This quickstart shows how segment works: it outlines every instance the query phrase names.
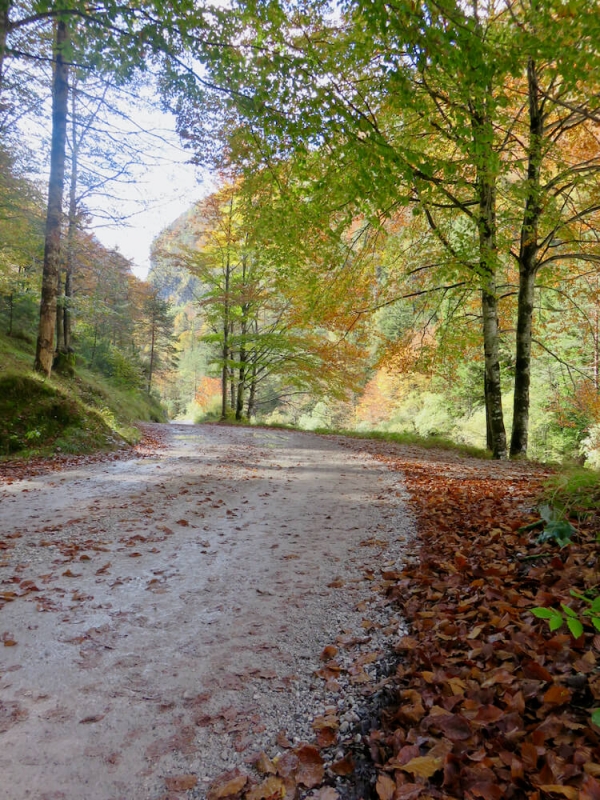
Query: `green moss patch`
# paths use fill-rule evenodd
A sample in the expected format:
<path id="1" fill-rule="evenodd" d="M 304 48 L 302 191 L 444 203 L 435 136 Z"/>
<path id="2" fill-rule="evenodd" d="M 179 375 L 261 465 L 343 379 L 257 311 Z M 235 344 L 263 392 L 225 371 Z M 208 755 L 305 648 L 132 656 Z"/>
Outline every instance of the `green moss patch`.
<path id="1" fill-rule="evenodd" d="M 9 372 L 0 378 L 0 454 L 4 456 L 23 455 L 30 453 L 41 454 L 59 449 L 65 452 L 84 452 L 100 447 L 114 447 L 118 442 L 114 433 L 101 415 L 88 409 L 76 398 L 65 393 L 51 384 L 35 376 Z"/>

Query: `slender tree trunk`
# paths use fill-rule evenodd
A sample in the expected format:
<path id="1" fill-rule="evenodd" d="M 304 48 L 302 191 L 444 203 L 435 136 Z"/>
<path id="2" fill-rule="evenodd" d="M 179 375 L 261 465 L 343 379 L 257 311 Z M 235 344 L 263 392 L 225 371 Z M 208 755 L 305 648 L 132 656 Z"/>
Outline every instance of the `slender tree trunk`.
<path id="1" fill-rule="evenodd" d="M 6 53 L 6 46 L 8 34 L 10 27 L 10 9 L 12 4 L 12 0 L 0 0 L 0 92 L 3 86 L 4 64 Z"/>
<path id="2" fill-rule="evenodd" d="M 239 355 L 240 365 L 238 376 L 238 380 L 236 406 L 236 420 L 240 421 L 243 417 L 244 403 L 245 380 L 246 370 L 246 361 L 247 355 L 244 345 L 242 344 Z M 244 324 L 242 324 L 242 337 L 244 334 Z"/>
<path id="3" fill-rule="evenodd" d="M 147 392 L 149 395 L 151 391 L 153 374 L 155 357 L 155 350 L 156 328 L 156 320 L 152 318 L 151 339 L 151 343 L 150 358 L 148 380 Z"/>
<path id="4" fill-rule="evenodd" d="M 594 385 L 597 393 L 600 389 L 600 316 L 597 302 L 594 309 L 594 335 L 593 339 L 594 343 L 593 367 L 594 381 Z"/>
<path id="5" fill-rule="evenodd" d="M 229 380 L 230 402 L 230 407 L 233 411 L 236 407 L 236 388 L 235 371 L 232 365 L 229 371 Z"/>
<path id="6" fill-rule="evenodd" d="M 491 405 L 488 395 L 487 375 L 484 367 L 484 393 L 486 425 L 486 448 L 491 452 L 493 449 L 493 441 L 491 419 L 490 409 Z"/>
<path id="7" fill-rule="evenodd" d="M 71 135 L 71 168 L 69 190 L 69 200 L 68 223 L 66 253 L 66 268 L 64 292 L 63 323 L 63 335 L 65 352 L 71 348 L 72 313 L 71 304 L 73 292 L 73 276 L 75 268 L 75 250 L 77 223 L 77 193 L 79 145 L 77 141 L 76 112 L 76 90 L 74 84 L 71 93 L 72 104 Z"/>
<path id="8" fill-rule="evenodd" d="M 520 269 L 516 339 L 516 351 L 514 389 L 514 411 L 510 451 L 511 458 L 523 458 L 527 455 L 530 400 L 532 325 L 536 270 L 520 265 Z"/>
<path id="9" fill-rule="evenodd" d="M 480 178 L 479 184 L 480 196 L 480 247 L 482 283 L 481 293 L 485 371 L 486 416 L 493 458 L 500 459 L 506 458 L 507 453 L 505 428 L 503 415 L 499 352 L 499 331 L 497 302 L 495 260 L 496 254 L 495 229 L 495 190 L 492 184 L 484 178 Z"/>
<path id="10" fill-rule="evenodd" d="M 248 398 L 247 411 L 248 419 L 252 419 L 255 414 L 256 390 L 256 381 L 257 365 L 255 361 L 252 365 Z"/>
<path id="11" fill-rule="evenodd" d="M 499 352 L 499 332 L 496 285 L 497 253 L 496 228 L 496 176 L 494 165 L 493 139 L 494 135 L 488 110 L 485 106 L 471 109 L 474 144 L 478 156 L 476 186 L 479 210 L 478 226 L 479 230 L 479 262 L 481 286 L 482 320 L 485 366 L 485 380 L 486 418 L 493 457 L 497 459 L 507 458 L 506 434 L 503 415 Z M 490 86 L 489 97 L 493 94 Z"/>
<path id="12" fill-rule="evenodd" d="M 61 271 L 62 271 L 59 267 L 57 278 L 56 299 L 57 297 L 56 308 L 56 353 L 66 352 L 65 351 L 63 336 L 64 332 L 63 323 L 64 301 L 64 297 L 62 289 Z"/>
<path id="13" fill-rule="evenodd" d="M 491 436 L 492 452 L 493 458 L 502 459 L 507 457 L 506 435 L 503 414 L 499 354 L 498 319 L 495 276 L 490 276 L 486 287 L 481 291 L 483 326 L 484 351 L 487 387 L 487 412 Z"/>
<path id="14" fill-rule="evenodd" d="M 91 356 L 89 365 L 90 369 L 94 364 L 97 346 L 98 332 L 98 320 L 96 316 L 95 321 L 94 328 L 94 337 Z"/>
<path id="15" fill-rule="evenodd" d="M 60 267 L 61 230 L 65 164 L 68 100 L 68 66 L 64 56 L 69 43 L 69 32 L 65 19 L 57 19 L 54 50 L 55 54 L 55 62 L 52 91 L 52 128 L 50 170 L 41 299 L 39 327 L 34 368 L 47 376 L 51 374 L 54 352 L 54 330 L 56 322 L 56 298 L 58 274 Z"/>
<path id="16" fill-rule="evenodd" d="M 227 420 L 228 378 L 229 342 L 229 285 L 230 271 L 229 262 L 227 262 L 225 273 L 225 295 L 224 306 L 222 356 L 223 362 L 221 379 L 222 387 L 221 420 Z"/>
<path id="17" fill-rule="evenodd" d="M 535 62 L 530 57 L 527 67 L 529 102 L 529 134 L 527 188 L 520 241 L 519 260 L 519 287 L 514 388 L 514 410 L 510 452 L 511 458 L 523 458 L 527 455 L 530 397 L 532 325 L 533 316 L 535 281 L 538 265 L 537 261 L 538 245 L 538 228 L 542 210 L 540 203 L 540 177 L 544 128 L 543 115 L 540 105 L 540 95 Z"/>

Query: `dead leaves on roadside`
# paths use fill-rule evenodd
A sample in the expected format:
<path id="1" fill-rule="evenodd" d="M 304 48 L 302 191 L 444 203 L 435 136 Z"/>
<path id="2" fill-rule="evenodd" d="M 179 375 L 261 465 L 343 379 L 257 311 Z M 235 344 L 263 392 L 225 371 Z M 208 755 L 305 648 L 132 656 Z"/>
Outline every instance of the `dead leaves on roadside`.
<path id="1" fill-rule="evenodd" d="M 233 800 L 238 797 L 247 800 L 293 800 L 299 791 L 309 790 L 319 786 L 322 782 L 325 774 L 323 759 L 317 747 L 307 743 L 301 743 L 292 749 L 288 750 L 277 758 L 272 760 L 264 753 L 260 753 L 255 759 L 254 764 L 256 771 L 262 777 L 258 780 L 253 776 L 238 769 L 226 772 L 219 776 L 210 784 L 207 794 L 208 800 Z"/>
<path id="2" fill-rule="evenodd" d="M 409 634 L 396 642 L 399 664 L 392 685 L 397 701 L 382 712 L 382 726 L 369 734 L 370 752 L 378 773 L 376 792 L 379 800 L 457 798 L 499 800 L 566 798 L 570 800 L 600 800 L 600 731 L 590 723 L 590 708 L 600 706 L 600 640 L 589 628 L 576 640 L 567 631 L 550 633 L 545 625 L 527 612 L 531 607 L 571 603 L 570 587 L 583 591 L 597 586 L 600 563 L 594 535 L 580 527 L 577 541 L 565 551 L 537 543 L 535 535 L 518 529 L 533 519 L 525 509 L 533 505 L 543 473 L 522 465 L 487 465 L 480 462 L 441 463 L 385 457 L 385 461 L 404 472 L 419 527 L 420 559 L 390 578 L 386 591 L 409 624 Z"/>

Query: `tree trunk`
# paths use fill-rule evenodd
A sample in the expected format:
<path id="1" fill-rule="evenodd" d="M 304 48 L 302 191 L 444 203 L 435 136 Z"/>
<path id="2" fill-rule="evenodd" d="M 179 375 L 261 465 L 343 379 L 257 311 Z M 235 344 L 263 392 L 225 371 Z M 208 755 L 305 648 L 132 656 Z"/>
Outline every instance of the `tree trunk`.
<path id="1" fill-rule="evenodd" d="M 62 291 L 61 269 L 59 267 L 57 278 L 57 282 L 56 295 L 57 299 L 56 308 L 56 353 L 66 352 L 65 351 L 63 336 L 64 331 L 63 324 L 64 298 Z"/>
<path id="2" fill-rule="evenodd" d="M 530 399 L 532 325 L 536 269 L 525 269 L 521 266 L 520 271 L 516 341 L 516 352 L 514 390 L 514 411 L 510 451 L 511 458 L 525 458 L 527 453 Z"/>
<path id="3" fill-rule="evenodd" d="M 253 418 L 255 414 L 256 390 L 256 381 L 257 365 L 255 361 L 252 366 L 249 391 L 248 398 L 247 411 L 247 415 L 249 420 Z"/>
<path id="4" fill-rule="evenodd" d="M 6 53 L 6 46 L 8 34 L 10 26 L 10 9 L 12 4 L 11 0 L 0 0 L 0 91 L 2 90 L 3 82 L 3 70 Z"/>
<path id="5" fill-rule="evenodd" d="M 73 291 L 73 275 L 75 267 L 75 247 L 77 224 L 77 198 L 78 164 L 79 145 L 77 141 L 76 112 L 76 91 L 75 84 L 72 88 L 71 172 L 70 177 L 68 222 L 66 256 L 66 268 L 64 292 L 63 321 L 63 335 L 65 352 L 71 348 L 71 331 L 72 327 L 71 308 L 71 303 Z"/>
<path id="6" fill-rule="evenodd" d="M 232 365 L 229 371 L 229 377 L 230 403 L 230 407 L 233 411 L 236 407 L 236 390 L 235 371 Z"/>
<path id="7" fill-rule="evenodd" d="M 483 377 L 484 381 L 484 398 L 485 406 L 486 428 L 486 448 L 491 452 L 493 448 L 493 441 L 490 408 L 491 404 L 488 394 L 487 376 L 484 368 L 484 373 Z"/>
<path id="8" fill-rule="evenodd" d="M 478 156 L 476 186 L 479 210 L 478 226 L 479 230 L 479 266 L 480 272 L 484 352 L 485 362 L 485 385 L 486 415 L 493 458 L 502 459 L 507 457 L 506 435 L 503 415 L 499 355 L 499 331 L 496 286 L 497 252 L 496 229 L 496 193 L 493 145 L 493 130 L 487 108 L 483 107 L 471 109 L 474 143 Z"/>
<path id="9" fill-rule="evenodd" d="M 222 387 L 221 420 L 226 420 L 227 416 L 228 386 L 228 380 L 229 340 L 229 300 L 230 278 L 230 263 L 228 254 L 225 266 L 225 292 L 223 312 L 223 334 L 222 357 L 223 362 L 221 379 Z"/>
<path id="10" fill-rule="evenodd" d="M 240 421 L 243 417 L 247 362 L 246 339 L 248 327 L 248 316 L 249 306 L 245 303 L 242 307 L 242 317 L 240 325 L 240 343 L 239 358 L 240 366 L 238 376 L 238 381 L 236 405 L 236 420 Z M 244 280 L 245 278 L 245 268 L 244 270 Z"/>
<path id="11" fill-rule="evenodd" d="M 491 276 L 481 294 L 482 304 L 484 351 L 487 388 L 487 401 L 486 412 L 488 416 L 492 448 L 492 456 L 496 459 L 504 459 L 507 455 L 506 435 L 503 416 L 501 384 L 500 375 L 497 301 L 495 288 L 495 276 Z"/>
<path id="12" fill-rule="evenodd" d="M 153 318 L 151 321 L 152 325 L 151 332 L 151 343 L 150 358 L 148 380 L 147 393 L 150 394 L 152 385 L 153 372 L 154 368 L 155 352 L 156 328 L 156 320 Z"/>
<path id="13" fill-rule="evenodd" d="M 514 412 L 510 451 L 511 458 L 524 458 L 527 453 L 530 398 L 532 328 L 535 280 L 538 267 L 537 259 L 538 247 L 538 227 L 542 210 L 540 202 L 540 175 L 544 127 L 535 62 L 530 57 L 527 67 L 529 102 L 529 134 L 527 188 L 520 240 L 519 261 L 519 286 L 514 389 Z"/>
<path id="14" fill-rule="evenodd" d="M 225 320 L 223 326 L 223 334 L 222 357 L 223 362 L 221 380 L 222 385 L 221 390 L 222 397 L 221 408 L 221 421 L 227 420 L 228 382 L 229 339 L 228 337 L 229 329 L 227 303 L 225 309 Z"/>
<path id="15" fill-rule="evenodd" d="M 89 364 L 89 367 L 92 368 L 94 364 L 97 346 L 98 332 L 98 318 L 96 317 L 94 321 L 94 336 L 91 356 Z"/>
<path id="16" fill-rule="evenodd" d="M 240 349 L 239 357 L 241 365 L 239 369 L 238 380 L 236 404 L 236 420 L 239 421 L 243 418 L 244 400 L 246 361 L 246 352 L 243 346 Z"/>
<path id="17" fill-rule="evenodd" d="M 482 284 L 481 294 L 485 367 L 486 411 L 489 427 L 493 457 L 497 459 L 505 459 L 507 454 L 506 435 L 503 416 L 499 355 L 499 331 L 496 288 L 496 269 L 495 264 L 496 252 L 495 229 L 495 187 L 484 175 L 479 177 L 480 206 L 479 234 L 480 240 L 480 264 Z"/>
<path id="18" fill-rule="evenodd" d="M 60 262 L 61 229 L 65 163 L 68 101 L 68 65 L 65 60 L 65 52 L 69 44 L 69 32 L 65 19 L 58 19 L 56 26 L 54 51 L 55 55 L 55 63 L 52 90 L 52 126 L 50 171 L 46 225 L 39 327 L 34 368 L 47 376 L 51 374 L 54 352 L 54 330 L 56 322 L 56 301 L 57 284 Z"/>

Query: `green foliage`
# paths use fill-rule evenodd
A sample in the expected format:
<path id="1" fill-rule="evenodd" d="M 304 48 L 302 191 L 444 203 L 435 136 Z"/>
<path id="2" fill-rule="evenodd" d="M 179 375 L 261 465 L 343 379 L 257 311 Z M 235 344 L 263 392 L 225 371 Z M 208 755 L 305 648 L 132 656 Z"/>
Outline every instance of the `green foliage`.
<path id="1" fill-rule="evenodd" d="M 544 494 L 550 504 L 560 510 L 564 516 L 585 516 L 596 511 L 600 506 L 600 472 L 580 467 L 567 466 L 562 468 L 549 478 L 544 489 Z"/>
<path id="2" fill-rule="evenodd" d="M 556 543 L 562 548 L 570 544 L 572 538 L 576 531 L 572 525 L 564 518 L 563 514 L 548 504 L 542 504 L 539 508 L 540 514 L 545 523 L 543 531 L 538 538 L 538 543 L 552 542 Z"/>
<path id="3" fill-rule="evenodd" d="M 428 436 L 424 437 L 413 433 L 397 433 L 375 430 L 366 432 L 343 429 L 316 429 L 316 433 L 331 433 L 361 439 L 371 439 L 395 443 L 403 445 L 412 445 L 430 449 L 451 450 L 470 457 L 485 459 L 489 459 L 490 453 L 484 449 L 461 444 L 443 437 L 435 436 Z"/>
<path id="4" fill-rule="evenodd" d="M 135 420 L 165 421 L 165 412 L 159 403 L 142 392 L 116 385 L 97 373 L 93 373 L 78 365 L 74 376 L 55 374 L 51 380 L 44 380 L 30 371 L 32 360 L 32 346 L 24 341 L 0 335 L 0 364 L 7 367 L 0 370 L 0 457 L 9 458 L 37 455 L 46 456 L 57 452 L 70 453 L 85 453 L 100 449 L 113 449 L 123 446 L 123 441 L 134 442 L 140 437 L 139 430 L 135 428 Z"/>
<path id="5" fill-rule="evenodd" d="M 570 594 L 588 606 L 581 609 L 575 610 L 564 603 L 560 603 L 561 611 L 555 608 L 537 607 L 530 610 L 537 618 L 546 620 L 551 631 L 559 630 L 565 623 L 574 638 L 579 638 L 584 632 L 584 625 L 591 625 L 595 630 L 600 631 L 600 596 L 590 598 L 572 589 Z"/>

